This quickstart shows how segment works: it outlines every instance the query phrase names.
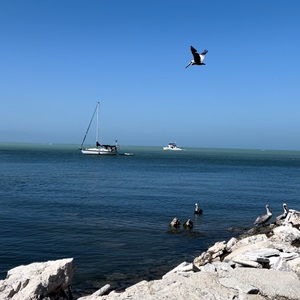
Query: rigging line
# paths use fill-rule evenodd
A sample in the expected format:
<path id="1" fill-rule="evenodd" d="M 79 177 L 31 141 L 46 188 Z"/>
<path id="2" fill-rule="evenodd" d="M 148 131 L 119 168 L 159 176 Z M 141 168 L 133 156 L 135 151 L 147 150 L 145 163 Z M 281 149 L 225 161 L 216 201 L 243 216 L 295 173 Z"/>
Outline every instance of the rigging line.
<path id="1" fill-rule="evenodd" d="M 99 103 L 98 101 L 93 114 L 87 129 L 81 145 L 81 150 L 82 148 L 82 147 L 84 143 L 88 133 L 90 127 L 93 120 L 95 114 L 99 105 Z"/>

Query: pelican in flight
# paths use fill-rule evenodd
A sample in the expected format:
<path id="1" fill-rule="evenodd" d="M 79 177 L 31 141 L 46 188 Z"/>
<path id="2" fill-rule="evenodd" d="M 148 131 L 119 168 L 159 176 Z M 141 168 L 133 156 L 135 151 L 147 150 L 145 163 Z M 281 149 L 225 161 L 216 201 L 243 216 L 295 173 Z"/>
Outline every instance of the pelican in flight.
<path id="1" fill-rule="evenodd" d="M 287 204 L 285 203 L 283 203 L 283 210 L 284 210 L 283 214 L 280 215 L 276 217 L 276 222 L 280 221 L 285 219 L 289 211 L 288 207 L 287 209 Z"/>
<path id="2" fill-rule="evenodd" d="M 195 207 L 194 212 L 196 214 L 202 214 L 203 212 L 204 211 L 200 208 L 199 207 L 197 203 L 195 203 Z"/>
<path id="3" fill-rule="evenodd" d="M 193 55 L 194 59 L 190 61 L 190 62 L 185 68 L 189 67 L 191 65 L 205 65 L 205 63 L 203 63 L 205 56 L 208 51 L 209 50 L 204 50 L 199 56 L 199 54 L 196 49 L 191 46 L 191 51 Z"/>
<path id="4" fill-rule="evenodd" d="M 267 213 L 264 215 L 257 217 L 257 218 L 254 223 L 255 226 L 262 225 L 264 226 L 266 222 L 268 222 L 272 216 L 272 212 L 268 205 L 266 205 L 266 207 Z"/>

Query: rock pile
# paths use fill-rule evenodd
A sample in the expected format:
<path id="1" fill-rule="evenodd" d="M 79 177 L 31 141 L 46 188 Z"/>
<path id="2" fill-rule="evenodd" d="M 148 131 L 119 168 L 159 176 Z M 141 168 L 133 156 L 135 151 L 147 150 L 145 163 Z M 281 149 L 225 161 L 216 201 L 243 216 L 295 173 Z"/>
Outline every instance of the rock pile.
<path id="1" fill-rule="evenodd" d="M 72 296 L 70 286 L 75 270 L 72 257 L 68 259 L 64 259 L 39 263 L 34 263 L 24 266 L 19 266 L 8 271 L 6 279 L 0 281 L 0 299 L 3 300 L 57 300 L 66 299 L 71 300 Z"/>
<path id="2" fill-rule="evenodd" d="M 251 300 L 300 300 L 300 212 L 290 210 L 287 217 L 280 225 L 274 224 L 250 230 L 239 239 L 233 238 L 228 241 L 218 242 L 200 255 L 191 263 L 184 262 L 158 280 L 150 281 L 142 281 L 128 288 L 122 293 L 112 291 L 107 295 L 103 295 L 109 287 L 90 296 L 82 297 L 77 300 L 121 300 L 125 299 L 138 300 L 186 300 L 201 299 L 206 300 L 210 299 Z"/>

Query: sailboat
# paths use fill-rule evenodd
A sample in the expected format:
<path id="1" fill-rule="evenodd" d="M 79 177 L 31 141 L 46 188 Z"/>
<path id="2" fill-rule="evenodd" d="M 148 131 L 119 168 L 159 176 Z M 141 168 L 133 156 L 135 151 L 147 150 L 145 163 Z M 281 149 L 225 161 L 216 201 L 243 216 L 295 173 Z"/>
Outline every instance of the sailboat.
<path id="1" fill-rule="evenodd" d="M 108 145 L 100 144 L 99 141 L 99 114 L 100 104 L 101 103 L 97 102 L 96 107 L 93 114 L 82 142 L 80 149 L 83 154 L 88 155 L 116 155 L 117 153 L 117 140 L 115 145 Z M 95 115 L 97 115 L 96 130 L 96 145 L 93 147 L 87 148 L 83 148 L 84 143 Z"/>

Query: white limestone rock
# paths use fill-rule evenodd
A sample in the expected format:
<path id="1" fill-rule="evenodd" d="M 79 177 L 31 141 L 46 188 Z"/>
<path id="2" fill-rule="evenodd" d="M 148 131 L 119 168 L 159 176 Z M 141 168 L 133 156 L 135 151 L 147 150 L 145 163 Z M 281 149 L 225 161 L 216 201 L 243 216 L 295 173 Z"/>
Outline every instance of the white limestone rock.
<path id="1" fill-rule="evenodd" d="M 221 299 L 228 300 L 237 299 L 238 291 L 233 289 L 229 289 L 221 285 L 217 276 L 216 273 L 211 273 L 195 272 L 192 276 L 184 277 L 176 273 L 171 274 L 162 280 L 156 280 L 148 282 L 143 280 L 139 283 L 126 289 L 123 293 L 112 292 L 108 295 L 96 298 L 86 297 L 80 298 L 77 300 L 123 300 L 127 299 L 136 300 L 199 300 Z"/>
<path id="2" fill-rule="evenodd" d="M 292 272 L 277 271 L 272 269 L 268 270 L 269 269 L 243 268 L 237 268 L 229 273 L 231 277 L 236 278 L 240 282 L 254 287 L 259 290 L 259 294 L 264 296 L 268 299 L 279 299 L 300 300 L 300 282 L 296 275 Z"/>
<path id="3" fill-rule="evenodd" d="M 232 250 L 233 246 L 235 246 L 237 244 L 238 240 L 234 237 L 232 237 L 226 244 L 226 248 L 227 252 L 233 251 Z"/>
<path id="4" fill-rule="evenodd" d="M 244 246 L 256 244 L 262 242 L 267 242 L 268 244 L 268 239 L 266 235 L 264 234 L 261 234 L 257 235 L 246 237 L 238 241 L 231 249 L 231 251 L 235 251 L 235 250 Z"/>
<path id="5" fill-rule="evenodd" d="M 108 284 L 107 284 L 92 294 L 92 297 L 96 297 L 101 296 L 107 292 L 110 288 L 111 286 Z"/>
<path id="6" fill-rule="evenodd" d="M 235 278 L 230 277 L 228 278 L 220 278 L 220 284 L 228 288 L 236 289 L 244 294 L 258 294 L 259 290 L 255 287 L 249 284 L 240 282 Z"/>
<path id="7" fill-rule="evenodd" d="M 196 257 L 193 261 L 193 266 L 195 271 L 199 271 L 201 266 L 203 266 L 208 263 L 212 262 L 212 257 L 211 253 L 207 252 L 203 252 L 200 256 Z"/>
<path id="8" fill-rule="evenodd" d="M 276 249 L 268 248 L 261 248 L 251 251 L 247 252 L 246 255 L 250 257 L 256 257 L 254 258 L 261 257 L 265 257 L 278 256 L 280 255 L 280 251 Z"/>
<path id="9" fill-rule="evenodd" d="M 164 275 L 163 278 L 170 275 L 170 274 L 175 273 L 183 273 L 192 272 L 193 270 L 193 265 L 192 263 L 184 262 L 182 263 Z"/>
<path id="10" fill-rule="evenodd" d="M 249 267 L 256 268 L 262 268 L 262 265 L 258 262 L 248 258 L 246 255 L 240 254 L 233 257 L 232 260 L 234 263 L 238 264 L 237 266 Z"/>
<path id="11" fill-rule="evenodd" d="M 294 226 L 300 226 L 300 213 L 299 211 L 290 209 L 288 214 L 287 215 L 283 224 L 287 225 L 288 224 L 292 224 Z"/>
<path id="12" fill-rule="evenodd" d="M 244 240 L 242 243 L 238 243 L 237 245 L 232 248 L 234 248 L 232 252 L 224 258 L 224 262 L 230 263 L 230 261 L 236 262 L 237 263 L 242 260 L 249 261 L 251 265 L 247 265 L 254 267 L 252 266 L 260 267 L 256 264 L 253 265 L 248 257 L 244 257 L 246 253 L 249 253 L 263 248 L 266 249 L 274 249 L 274 245 L 268 240 L 261 239 L 257 239 L 260 241 L 256 243 L 246 243 Z M 239 247 L 236 246 L 239 244 Z"/>
<path id="13" fill-rule="evenodd" d="M 200 271 L 203 272 L 208 272 L 212 273 L 216 272 L 216 268 L 214 264 L 209 263 L 205 265 L 200 267 Z"/>
<path id="14" fill-rule="evenodd" d="M 270 267 L 273 269 L 280 271 L 291 271 L 291 269 L 287 263 L 286 260 L 285 260 L 281 257 L 278 258 L 278 259 L 273 262 L 275 263 L 270 263 Z"/>
<path id="15" fill-rule="evenodd" d="M 215 253 L 220 253 L 220 252 L 222 253 L 226 248 L 226 242 L 224 241 L 220 242 L 216 242 L 212 247 L 208 248 L 208 252 Z"/>
<path id="16" fill-rule="evenodd" d="M 0 300 L 23 300 L 28 299 L 32 300 L 39 299 L 51 299 L 58 295 L 59 292 L 66 289 L 71 283 L 75 269 L 72 258 L 58 260 L 38 263 L 34 263 L 24 266 L 19 266 L 8 271 L 6 279 L 0 281 Z"/>
<path id="17" fill-rule="evenodd" d="M 222 271 L 228 272 L 234 269 L 232 267 L 229 263 L 221 262 L 214 262 L 214 265 L 216 272 L 224 272 Z"/>
<path id="18" fill-rule="evenodd" d="M 224 241 L 220 242 L 217 242 L 206 251 L 208 252 L 203 252 L 200 256 L 196 257 L 193 262 L 194 269 L 195 271 L 199 271 L 200 269 L 200 267 L 212 262 L 220 261 L 220 257 L 227 252 L 226 247 L 227 247 L 227 243 Z"/>
<path id="19" fill-rule="evenodd" d="M 287 264 L 290 268 L 298 277 L 300 280 L 300 257 L 297 258 L 292 260 L 287 261 Z"/>
<path id="20" fill-rule="evenodd" d="M 280 252 L 280 256 L 287 261 L 289 260 L 293 260 L 297 258 L 299 258 L 299 254 L 294 252 Z"/>
<path id="21" fill-rule="evenodd" d="M 197 272 L 188 277 L 183 277 L 177 273 L 173 273 L 163 279 L 148 282 L 144 281 L 128 288 L 122 293 L 115 292 L 96 298 L 91 296 L 77 299 L 80 300 L 124 300 L 128 299 L 133 300 L 195 300 L 211 300 L 215 299 L 226 300 L 238 299 L 243 300 L 271 300 L 279 299 L 300 300 L 300 282 L 296 275 L 292 272 L 285 272 L 265 269 L 245 268 L 238 268 L 220 274 L 207 272 Z"/>
<path id="22" fill-rule="evenodd" d="M 297 228 L 290 226 L 280 226 L 273 229 L 274 234 L 271 238 L 270 236 L 270 241 L 277 242 L 282 242 L 290 244 L 295 241 L 300 240 L 300 232 Z"/>

